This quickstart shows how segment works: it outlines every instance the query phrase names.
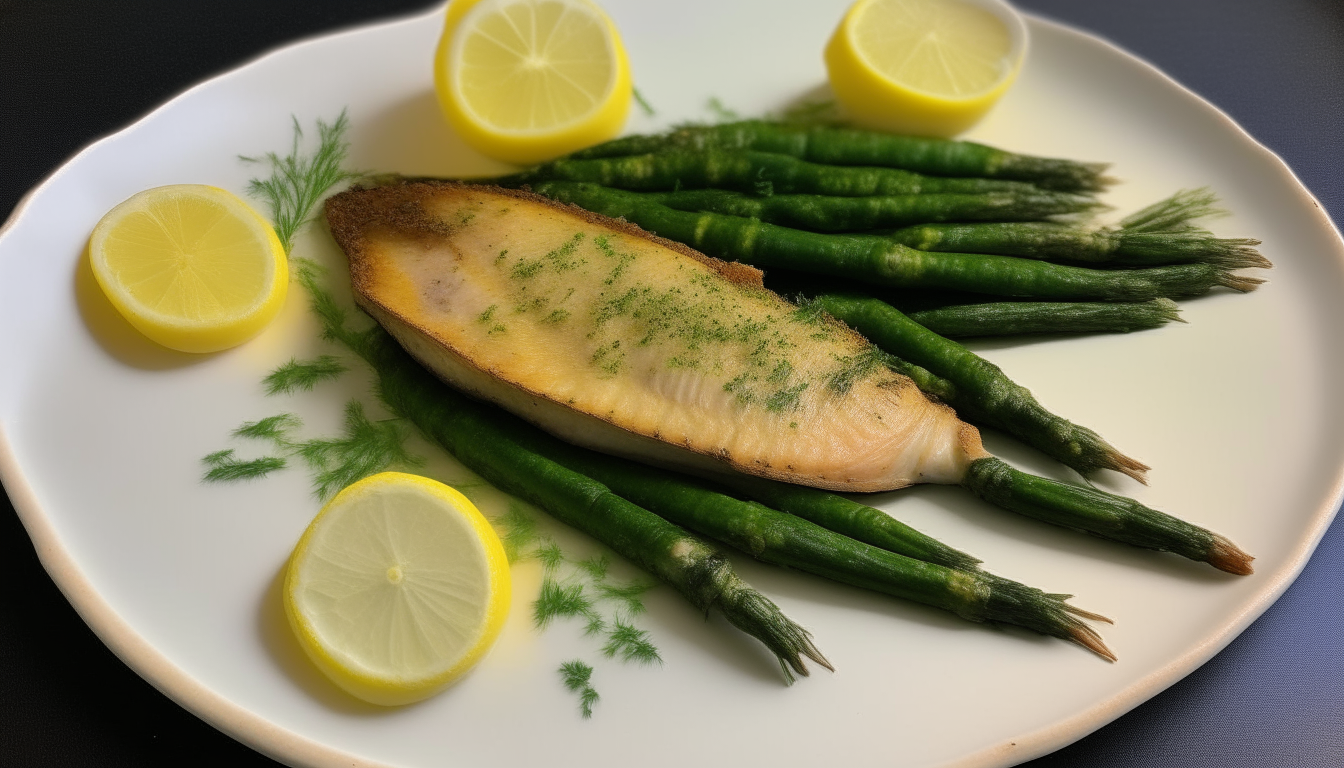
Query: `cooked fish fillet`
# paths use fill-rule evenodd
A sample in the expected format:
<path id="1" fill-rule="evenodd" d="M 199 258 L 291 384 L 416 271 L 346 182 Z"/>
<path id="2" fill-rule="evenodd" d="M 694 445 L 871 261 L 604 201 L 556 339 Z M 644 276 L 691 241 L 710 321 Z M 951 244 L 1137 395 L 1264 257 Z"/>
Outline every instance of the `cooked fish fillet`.
<path id="1" fill-rule="evenodd" d="M 805 311 L 764 289 L 755 268 L 720 262 L 626 224 L 523 192 L 457 184 L 410 184 L 345 192 L 328 200 L 325 212 L 333 234 L 348 256 L 356 300 L 427 368 L 449 383 L 491 401 L 573 443 L 622 456 L 704 472 L 732 470 L 831 490 L 880 491 L 922 482 L 959 482 L 969 461 L 984 456 L 977 430 L 959 421 L 950 407 L 929 401 L 908 379 L 889 371 L 869 342 L 829 318 Z"/>

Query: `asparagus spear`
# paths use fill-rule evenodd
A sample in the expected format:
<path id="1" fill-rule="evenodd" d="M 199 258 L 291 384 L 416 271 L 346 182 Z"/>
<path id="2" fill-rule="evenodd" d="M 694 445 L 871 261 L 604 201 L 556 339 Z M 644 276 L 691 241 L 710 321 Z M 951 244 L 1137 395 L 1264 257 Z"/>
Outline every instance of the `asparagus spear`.
<path id="1" fill-rule="evenodd" d="M 1000 302 L 957 305 L 907 312 L 908 319 L 947 339 L 1032 334 L 1066 334 L 1124 332 L 1160 327 L 1168 322 L 1180 320 L 1177 304 L 1165 297 L 1145 302 Z"/>
<path id="2" fill-rule="evenodd" d="M 827 578 L 947 610 L 971 621 L 1013 624 L 1079 644 L 1110 660 L 1116 659 L 1099 637 L 1076 617 L 1110 621 L 1065 603 L 1066 596 L 1056 595 L 977 571 L 958 570 L 902 556 L 855 540 L 798 517 L 709 490 L 693 480 L 661 470 L 588 452 L 557 447 L 557 461 L 605 484 L 615 492 L 669 520 L 763 560 L 820 575 Z"/>
<path id="3" fill-rule="evenodd" d="M 984 295 L 961 292 L 866 288 L 858 282 L 826 278 L 783 270 L 772 270 L 763 280 L 767 287 L 783 295 L 814 295 L 818 293 L 846 293 L 872 297 L 891 305 L 919 324 L 948 339 L 1049 334 L 1121 333 L 1159 327 L 1171 321 L 1181 321 L 1176 303 L 1163 297 L 1144 302 L 986 301 Z"/>
<path id="4" fill-rule="evenodd" d="M 762 197 L 719 189 L 689 189 L 673 192 L 649 192 L 646 199 L 683 211 L 719 213 L 745 217 L 815 232 L 839 232 L 875 229 L 933 222 L 976 221 L 1016 222 L 1034 221 L 1051 216 L 1084 213 L 1096 210 L 1101 205 L 1091 197 L 1067 193 L 1035 190 L 970 194 L 936 193 L 858 197 L 800 194 L 778 194 Z M 902 240 L 899 229 L 892 238 L 912 247 L 920 246 Z"/>
<path id="5" fill-rule="evenodd" d="M 1134 500 L 1093 489 L 1056 482 L 1024 473 L 992 456 L 972 461 L 961 484 L 988 502 L 1033 518 L 1144 548 L 1172 552 L 1194 560 L 1207 562 L 1224 571 L 1239 575 L 1252 574 L 1251 558 L 1223 536 L 1147 507 Z"/>
<path id="6" fill-rule="evenodd" d="M 1123 229 L 1087 229 L 1051 222 L 1004 222 L 995 223 L 922 224 L 899 229 L 887 234 L 893 242 L 926 251 L 995 254 L 1056 261 L 1079 262 L 1111 266 L 1154 266 L 1191 263 L 1209 263 L 1226 269 L 1267 268 L 1273 265 L 1253 248 L 1259 241 L 1243 238 L 1217 238 L 1206 230 L 1191 228 L 1174 231 L 1130 231 Z"/>
<path id="7" fill-rule="evenodd" d="M 714 547 L 652 513 L 611 493 L 607 487 L 528 447 L 536 429 L 507 414 L 457 393 L 426 372 L 378 326 L 360 334 L 346 329 L 344 310 L 318 285 L 311 269 L 300 269 L 299 279 L 311 293 L 313 309 L 321 320 L 325 337 L 342 343 L 366 361 L 377 374 L 380 396 L 394 412 L 410 420 L 427 436 L 497 487 L 539 505 L 558 519 L 594 537 L 666 583 L 703 612 L 717 608 L 731 624 L 761 641 L 777 658 L 788 682 L 794 674 L 809 675 L 803 656 L 829 669 L 833 668 L 815 647 L 808 632 L 782 614 L 774 603 L 738 578 L 723 555 Z"/>
<path id="8" fill-rule="evenodd" d="M 1236 275 L 1212 264 L 1192 264 L 1136 270 L 1092 270 L 1012 257 L 973 254 L 929 253 L 902 246 L 878 236 L 818 234 L 721 214 L 680 212 L 631 193 L 584 183 L 544 182 L 533 185 L 534 192 L 615 218 L 624 218 L 652 232 L 727 261 L 741 261 L 764 269 L 779 268 L 849 278 L 885 286 L 948 289 L 997 295 L 1063 300 L 1142 301 L 1160 297 L 1197 296 L 1220 284 L 1242 292 L 1252 290 L 1262 281 Z"/>
<path id="9" fill-rule="evenodd" d="M 972 142 L 906 136 L 838 127 L 779 123 L 760 120 L 750 120 L 710 126 L 687 126 L 662 135 L 619 138 L 573 154 L 575 160 L 641 154 L 675 148 L 687 150 L 720 149 L 747 149 L 784 154 L 817 163 L 895 167 L 932 175 L 998 178 L 1028 181 L 1042 187 L 1070 191 L 1100 191 L 1111 181 L 1103 176 L 1107 164 L 1081 162 L 1016 154 Z"/>
<path id="10" fill-rule="evenodd" d="M 956 387 L 955 401 L 948 402 L 969 420 L 1000 428 L 1084 474 L 1103 469 L 1115 470 L 1143 482 L 1146 465 L 1121 453 L 1093 431 L 1050 413 L 1023 387 L 1014 383 L 996 366 L 957 343 L 944 338 L 911 320 L 898 310 L 878 300 L 854 294 L 824 293 L 814 296 L 810 305 L 846 323 L 883 349 L 923 367 L 952 383 Z"/>
<path id="11" fill-rule="evenodd" d="M 728 188 L 759 194 L 806 193 L 841 196 L 899 195 L 934 193 L 989 193 L 998 192 L 1029 194 L 1039 188 L 1024 182 L 974 178 L 954 178 L 927 176 L 908 171 L 888 168 L 831 166 L 807 162 L 785 155 L 748 151 L 668 151 L 649 154 L 587 160 L 559 159 L 517 174 L 479 181 L 510 187 L 547 181 L 591 182 L 622 189 L 649 191 L 700 188 Z"/>
<path id="12" fill-rule="evenodd" d="M 886 513 L 839 495 L 819 489 L 773 481 L 746 475 L 735 474 L 717 479 L 734 490 L 767 507 L 799 517 L 843 536 L 913 559 L 958 570 L 979 570 L 980 560 L 944 544 L 902 523 Z"/>

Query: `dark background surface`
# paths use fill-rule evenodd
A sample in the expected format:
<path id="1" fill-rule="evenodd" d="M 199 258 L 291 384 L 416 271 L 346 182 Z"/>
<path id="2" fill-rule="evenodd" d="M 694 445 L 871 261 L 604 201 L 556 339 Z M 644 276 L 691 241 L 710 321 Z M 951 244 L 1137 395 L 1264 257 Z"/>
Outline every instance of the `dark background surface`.
<path id="1" fill-rule="evenodd" d="M 432 6 L 422 0 L 284 0 L 145 0 L 99 4 L 69 0 L 0 0 L 0 219 L 5 219 L 24 193 L 87 143 L 123 127 L 187 87 L 291 40 Z M 1253 626 L 1211 662 L 1135 711 L 1068 748 L 1029 764 L 1034 768 L 1111 766 L 1332 767 L 1344 765 L 1344 526 L 1335 524 L 1298 582 Z M 1344 0 L 1019 0 L 1018 6 L 1095 32 L 1150 61 L 1224 110 L 1285 160 L 1340 223 L 1344 208 Z M 154 690 L 113 656 L 81 621 L 46 575 L 6 496 L 0 506 L 0 719 L 0 766 L 273 766 L 277 764 L 216 731 Z"/>

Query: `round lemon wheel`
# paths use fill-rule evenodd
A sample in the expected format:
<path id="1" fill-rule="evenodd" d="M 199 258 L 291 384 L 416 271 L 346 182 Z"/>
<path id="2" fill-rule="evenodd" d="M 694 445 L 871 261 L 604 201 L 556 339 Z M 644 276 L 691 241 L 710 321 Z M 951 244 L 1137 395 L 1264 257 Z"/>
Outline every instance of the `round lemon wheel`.
<path id="1" fill-rule="evenodd" d="M 316 516 L 296 546 L 286 572 L 283 603 L 291 627 L 307 655 L 328 678 L 354 696 L 374 704 L 392 706 L 416 702 L 437 693 L 473 666 L 492 645 L 506 618 L 511 597 L 508 562 L 498 536 L 474 505 L 455 489 L 420 476 L 386 471 L 359 481 L 340 492 Z"/>
<path id="2" fill-rule="evenodd" d="M 856 122 L 868 127 L 918 135 L 948 137 L 966 130 L 979 121 L 1010 87 L 1025 55 L 1028 39 L 1026 24 L 1013 8 L 1001 0 L 858 0 L 849 10 L 824 50 L 830 83 L 836 99 Z"/>
<path id="3" fill-rule="evenodd" d="M 139 192 L 107 213 L 94 228 L 87 251 L 94 277 L 112 304 L 129 323 L 151 340 L 175 350 L 197 353 L 213 352 L 235 346 L 257 335 L 278 313 L 287 293 L 288 273 L 284 251 L 270 224 L 239 198 L 226 190 L 206 185 L 172 185 Z"/>
<path id="4" fill-rule="evenodd" d="M 456 0 L 449 4 L 435 63 L 435 82 L 440 104 L 449 122 L 468 144 L 489 157 L 517 164 L 537 163 L 612 138 L 623 128 L 633 93 L 627 57 L 616 29 L 600 8 L 589 0 Z"/>

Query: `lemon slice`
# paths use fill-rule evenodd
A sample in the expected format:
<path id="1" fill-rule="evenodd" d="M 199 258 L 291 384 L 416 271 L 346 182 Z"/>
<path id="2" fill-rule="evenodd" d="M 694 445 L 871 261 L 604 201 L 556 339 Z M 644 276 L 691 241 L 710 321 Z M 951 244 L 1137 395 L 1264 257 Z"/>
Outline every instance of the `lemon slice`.
<path id="1" fill-rule="evenodd" d="M 386 472 L 359 481 L 340 492 L 318 514 L 295 547 L 285 575 L 284 605 L 291 627 L 309 658 L 337 685 L 367 702 L 390 706 L 410 703 L 434 695 L 475 664 L 490 647 L 506 618 L 511 594 L 507 559 L 498 537 L 476 507 L 456 490 L 435 481 L 414 475 Z"/>
<path id="2" fill-rule="evenodd" d="M 454 0 L 449 6 L 435 64 L 436 89 L 445 115 L 467 143 L 489 157 L 520 164 L 540 162 L 609 139 L 621 131 L 630 107 L 632 88 L 626 54 L 614 26 L 599 7 L 588 0 Z"/>
<path id="3" fill-rule="evenodd" d="M 970 128 L 993 106 L 1014 81 L 1025 53 L 1028 32 L 1022 18 L 1002 0 L 860 0 L 852 6 L 827 45 L 825 59 L 832 89 L 838 101 L 857 122 L 870 127 L 918 135 L 951 136 Z"/>
<path id="4" fill-rule="evenodd" d="M 213 352 L 237 345 L 258 334 L 282 307 L 287 289 L 288 273 L 284 251 L 270 224 L 234 194 L 220 188 L 201 185 L 178 185 L 153 188 L 136 194 L 107 213 L 95 227 L 87 249 L 94 277 L 114 307 L 140 332 L 161 345 L 184 352 Z"/>

